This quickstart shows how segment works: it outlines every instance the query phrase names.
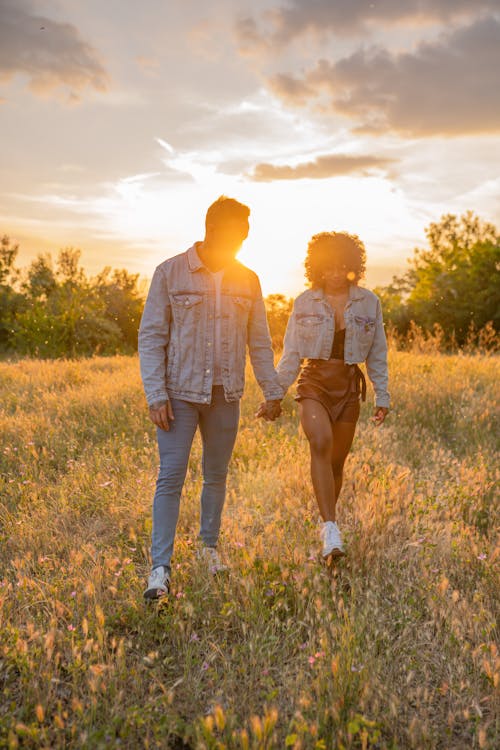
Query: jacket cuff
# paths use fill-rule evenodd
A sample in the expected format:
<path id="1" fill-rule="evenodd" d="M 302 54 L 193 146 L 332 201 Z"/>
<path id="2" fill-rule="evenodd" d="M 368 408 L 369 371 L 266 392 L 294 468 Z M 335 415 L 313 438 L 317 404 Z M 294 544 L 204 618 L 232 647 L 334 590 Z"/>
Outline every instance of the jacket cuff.
<path id="1" fill-rule="evenodd" d="M 268 391 L 264 391 L 264 396 L 266 401 L 277 400 L 281 401 L 283 399 L 286 392 L 282 387 L 278 387 Z"/>
<path id="2" fill-rule="evenodd" d="M 375 400 L 375 406 L 376 408 L 381 407 L 390 408 L 390 400 L 388 396 L 386 397 L 380 396 L 382 397 L 377 397 Z"/>
<path id="3" fill-rule="evenodd" d="M 148 406 L 151 406 L 158 403 L 158 402 L 162 402 L 166 403 L 170 400 L 167 393 L 165 389 L 161 391 L 157 391 L 147 396 L 147 400 Z"/>

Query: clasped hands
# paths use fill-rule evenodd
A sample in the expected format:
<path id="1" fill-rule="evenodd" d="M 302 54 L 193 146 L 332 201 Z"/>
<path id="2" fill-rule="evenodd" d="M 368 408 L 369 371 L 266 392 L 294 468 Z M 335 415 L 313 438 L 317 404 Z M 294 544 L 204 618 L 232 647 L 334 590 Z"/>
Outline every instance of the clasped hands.
<path id="1" fill-rule="evenodd" d="M 281 404 L 280 400 L 267 400 L 260 405 L 256 413 L 255 412 L 255 417 L 262 418 L 266 421 L 273 421 L 279 417 L 280 417 L 282 412 L 281 408 Z"/>
<path id="2" fill-rule="evenodd" d="M 149 410 L 150 418 L 153 423 L 165 431 L 169 431 L 171 422 L 175 419 L 170 401 L 162 401 L 150 405 Z M 281 415 L 281 409 L 280 400 L 269 400 L 262 403 L 254 416 L 265 419 L 267 421 L 273 421 Z"/>

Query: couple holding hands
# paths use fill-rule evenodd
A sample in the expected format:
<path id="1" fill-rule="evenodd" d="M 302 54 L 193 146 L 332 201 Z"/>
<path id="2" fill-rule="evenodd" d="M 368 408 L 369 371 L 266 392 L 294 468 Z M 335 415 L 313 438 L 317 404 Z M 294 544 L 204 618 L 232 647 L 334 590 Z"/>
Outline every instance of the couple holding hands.
<path id="1" fill-rule="evenodd" d="M 249 207 L 223 195 L 207 210 L 204 240 L 159 265 L 154 272 L 139 330 L 140 368 L 151 419 L 157 428 L 160 464 L 153 504 L 152 568 L 144 594 L 145 600 L 155 600 L 169 593 L 173 549 L 181 495 L 194 435 L 199 426 L 203 445 L 201 512 L 198 553 L 209 575 L 224 570 L 217 549 L 228 467 L 238 429 L 240 399 L 243 393 L 247 346 L 254 373 L 265 399 L 256 415 L 270 421 L 279 417 L 281 400 L 299 375 L 297 387 L 300 420 L 310 446 L 312 483 L 321 517 L 322 554 L 325 559 L 345 555 L 336 519 L 336 505 L 342 484 L 344 462 L 351 447 L 360 410 L 360 400 L 365 398 L 366 382 L 359 364 L 364 362 L 376 396 L 374 424 L 382 424 L 389 408 L 387 349 L 380 302 L 374 293 L 357 285 L 365 270 L 365 248 L 357 236 L 341 232 L 324 232 L 314 235 L 309 242 L 305 266 L 310 287 L 296 298 L 288 322 L 281 359 L 275 368 L 264 303 L 258 276 L 235 259 L 249 231 Z"/>

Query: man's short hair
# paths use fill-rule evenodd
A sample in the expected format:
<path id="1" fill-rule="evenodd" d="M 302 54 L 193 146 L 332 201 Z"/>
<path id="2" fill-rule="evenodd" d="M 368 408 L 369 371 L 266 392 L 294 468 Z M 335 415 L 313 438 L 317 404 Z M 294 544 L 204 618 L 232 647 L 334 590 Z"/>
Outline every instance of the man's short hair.
<path id="1" fill-rule="evenodd" d="M 249 207 L 232 198 L 222 195 L 216 201 L 209 206 L 206 214 L 205 225 L 209 223 L 214 224 L 220 224 L 229 219 L 239 219 L 243 221 L 249 217 L 250 213 Z"/>

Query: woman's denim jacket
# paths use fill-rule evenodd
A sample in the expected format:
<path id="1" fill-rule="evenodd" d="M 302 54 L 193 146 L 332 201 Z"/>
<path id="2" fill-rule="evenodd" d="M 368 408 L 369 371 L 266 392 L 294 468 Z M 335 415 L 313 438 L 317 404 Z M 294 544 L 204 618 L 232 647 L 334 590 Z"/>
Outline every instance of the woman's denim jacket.
<path id="1" fill-rule="evenodd" d="M 377 406 L 389 407 L 390 401 L 388 390 L 387 344 L 385 334 L 380 301 L 376 295 L 367 289 L 350 284 L 349 299 L 344 310 L 346 332 L 345 337 L 344 359 L 347 364 L 357 364 L 365 362 L 367 371 L 374 388 Z M 333 311 L 320 287 L 307 290 L 296 298 L 285 334 L 283 353 L 277 367 L 279 380 L 286 392 L 296 379 L 303 359 L 329 359 L 335 331 L 335 321 Z"/>
<path id="2" fill-rule="evenodd" d="M 203 264 L 194 246 L 187 251 L 167 260 L 157 267 L 152 279 L 139 330 L 139 349 L 141 373 L 148 404 L 165 402 L 172 397 L 199 403 L 211 402 L 214 362 L 215 290 L 213 278 Z M 226 401 L 239 400 L 243 394 L 247 344 L 255 376 L 267 400 L 281 399 L 284 394 L 277 377 L 265 309 L 258 277 L 255 273 L 235 260 L 225 269 L 221 289 L 221 362 L 222 378 Z"/>

